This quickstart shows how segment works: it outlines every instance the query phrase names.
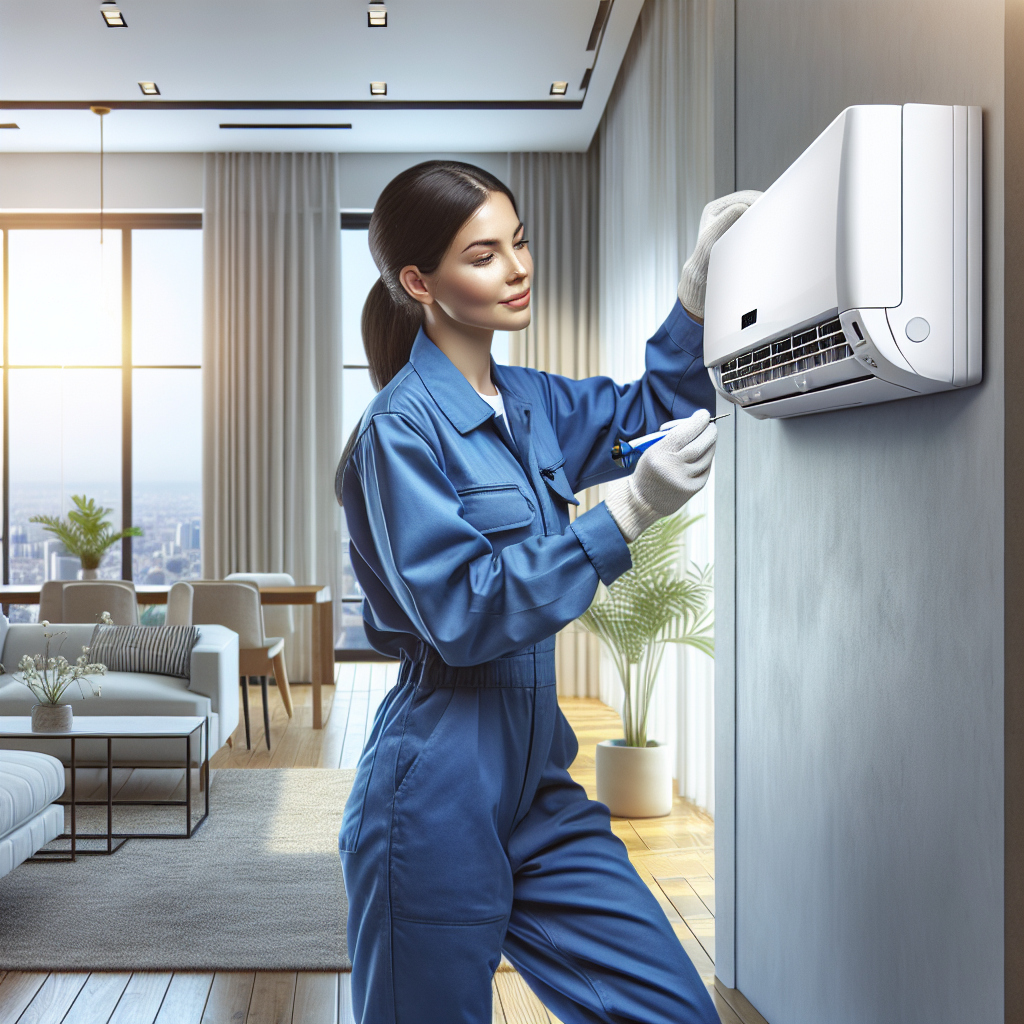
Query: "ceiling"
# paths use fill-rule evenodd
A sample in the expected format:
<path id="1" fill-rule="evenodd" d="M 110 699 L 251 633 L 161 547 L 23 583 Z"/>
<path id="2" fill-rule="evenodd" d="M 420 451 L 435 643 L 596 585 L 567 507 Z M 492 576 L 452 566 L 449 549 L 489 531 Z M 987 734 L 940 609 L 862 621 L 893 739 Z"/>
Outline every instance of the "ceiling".
<path id="1" fill-rule="evenodd" d="M 114 109 L 103 121 L 107 151 L 340 151 L 345 152 L 586 150 L 600 120 L 643 0 L 515 0 L 387 0 L 387 28 L 368 28 L 366 0 L 127 0 L 117 5 L 128 27 L 106 28 L 98 0 L 0 0 L 0 123 L 14 122 L 19 128 L 0 130 L 0 152 L 96 151 L 100 126 L 88 104 L 104 104 Z M 221 128 L 222 124 L 350 124 L 352 128 Z M 149 99 L 140 94 L 139 81 L 156 81 L 162 95 Z M 386 81 L 387 97 L 370 98 L 369 82 Z M 549 95 L 553 81 L 570 83 L 564 98 Z M 603 31 L 592 41 L 595 20 L 606 14 Z M 579 88 L 592 64 L 587 88 Z"/>

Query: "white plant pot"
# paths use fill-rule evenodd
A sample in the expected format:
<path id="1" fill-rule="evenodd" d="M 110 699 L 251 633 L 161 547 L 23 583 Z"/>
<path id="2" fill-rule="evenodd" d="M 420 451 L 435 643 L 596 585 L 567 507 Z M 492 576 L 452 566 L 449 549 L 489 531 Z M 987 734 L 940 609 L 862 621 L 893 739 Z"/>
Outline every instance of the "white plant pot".
<path id="1" fill-rule="evenodd" d="M 85 568 L 79 570 L 78 575 L 78 580 L 95 580 L 99 579 L 99 569 L 83 569 Z"/>
<path id="2" fill-rule="evenodd" d="M 70 704 L 37 704 L 32 707 L 31 718 L 31 727 L 33 732 L 65 732 L 70 731 L 73 721 L 73 710 Z"/>
<path id="3" fill-rule="evenodd" d="M 670 813 L 673 801 L 670 748 L 663 744 L 655 744 L 644 747 L 632 747 L 624 745 L 624 739 L 601 741 L 596 748 L 597 800 L 607 805 L 612 815 L 629 818 L 639 818 L 663 816 Z"/>

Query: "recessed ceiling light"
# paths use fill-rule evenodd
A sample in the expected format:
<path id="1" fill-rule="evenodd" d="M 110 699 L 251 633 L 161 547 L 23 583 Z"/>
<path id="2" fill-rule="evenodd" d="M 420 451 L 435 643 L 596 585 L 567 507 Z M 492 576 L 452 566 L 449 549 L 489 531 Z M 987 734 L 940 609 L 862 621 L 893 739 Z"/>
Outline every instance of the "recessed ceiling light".
<path id="1" fill-rule="evenodd" d="M 127 27 L 127 24 L 120 10 L 112 7 L 103 7 L 101 11 L 102 16 L 107 26 L 112 28 L 119 27 Z"/>
<path id="2" fill-rule="evenodd" d="M 567 91 L 568 83 L 565 81 L 556 81 L 551 84 L 550 95 L 565 95 Z"/>
<path id="3" fill-rule="evenodd" d="M 387 11 L 382 0 L 372 0 L 368 9 L 368 27 L 387 27 Z"/>
<path id="4" fill-rule="evenodd" d="M 370 82 L 370 94 L 374 96 L 382 96 L 387 95 L 387 82 Z"/>
<path id="5" fill-rule="evenodd" d="M 139 86 L 142 93 L 147 96 L 155 96 L 160 95 L 160 91 L 156 83 L 152 82 L 138 82 Z"/>

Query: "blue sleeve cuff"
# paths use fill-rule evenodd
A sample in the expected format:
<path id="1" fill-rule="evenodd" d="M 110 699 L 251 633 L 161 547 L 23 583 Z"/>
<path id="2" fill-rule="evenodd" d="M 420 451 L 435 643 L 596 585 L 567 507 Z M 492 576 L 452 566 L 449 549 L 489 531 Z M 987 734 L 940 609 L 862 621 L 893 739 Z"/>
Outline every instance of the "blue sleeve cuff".
<path id="1" fill-rule="evenodd" d="M 607 587 L 632 566 L 631 556 L 625 540 L 603 501 L 602 502 L 594 508 L 577 517 L 570 526 L 597 572 L 600 579 Z"/>

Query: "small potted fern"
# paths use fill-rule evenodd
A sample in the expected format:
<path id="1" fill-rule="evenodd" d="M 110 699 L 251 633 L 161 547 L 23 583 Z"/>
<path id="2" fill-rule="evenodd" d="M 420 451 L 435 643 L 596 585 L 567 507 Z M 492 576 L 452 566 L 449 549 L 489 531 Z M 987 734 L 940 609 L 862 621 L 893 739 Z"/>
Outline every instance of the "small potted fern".
<path id="1" fill-rule="evenodd" d="M 713 656 L 712 567 L 693 567 L 683 575 L 679 567 L 685 547 L 684 533 L 700 516 L 684 517 L 682 512 L 656 522 L 630 546 L 633 566 L 609 587 L 600 586 L 595 601 L 578 621 L 601 639 L 610 653 L 624 690 L 623 719 L 624 739 L 601 741 L 596 750 L 597 796 L 615 816 L 636 818 L 668 815 L 672 805 L 672 768 L 669 748 L 648 738 L 650 704 L 667 644 L 686 644 Z"/>
<path id="2" fill-rule="evenodd" d="M 63 544 L 69 554 L 80 559 L 82 569 L 79 577 L 84 580 L 98 578 L 98 570 L 102 559 L 110 547 L 126 536 L 143 536 L 141 527 L 130 527 L 119 532 L 114 531 L 112 525 L 106 518 L 113 510 L 99 506 L 94 499 L 81 495 L 72 495 L 72 501 L 76 507 L 69 512 L 66 520 L 53 516 L 37 515 L 30 518 L 29 522 L 42 524 L 45 530 L 55 535 Z"/>

